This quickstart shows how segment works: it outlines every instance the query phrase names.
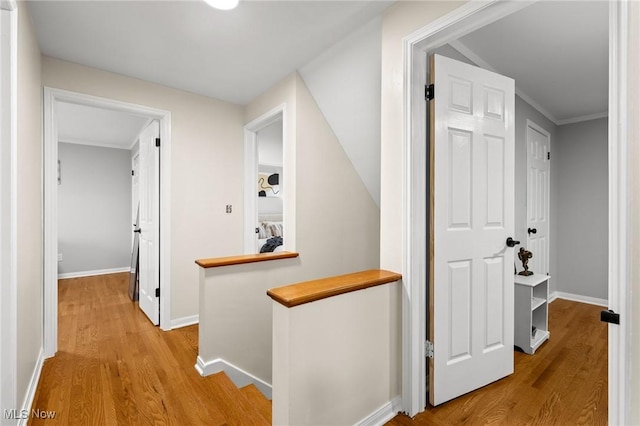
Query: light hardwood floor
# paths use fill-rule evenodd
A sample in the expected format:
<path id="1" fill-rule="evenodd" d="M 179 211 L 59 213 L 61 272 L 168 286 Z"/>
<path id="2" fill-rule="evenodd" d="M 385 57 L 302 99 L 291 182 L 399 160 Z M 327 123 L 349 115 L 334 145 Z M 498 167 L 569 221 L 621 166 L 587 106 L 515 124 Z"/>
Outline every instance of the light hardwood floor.
<path id="1" fill-rule="evenodd" d="M 541 346 L 534 355 L 515 352 L 515 373 L 506 378 L 435 408 L 431 407 L 413 419 L 403 415 L 396 416 L 388 425 L 396 426 L 415 425 L 576 425 L 606 425 L 608 413 L 607 400 L 607 324 L 599 322 L 599 313 L 602 307 L 558 299 L 549 305 L 550 340 Z"/>
<path id="2" fill-rule="evenodd" d="M 60 281 L 59 353 L 45 363 L 33 405 L 34 409 L 56 411 L 55 420 L 30 419 L 29 424 L 88 425 L 219 425 L 270 424 L 271 407 L 256 389 L 244 388 L 239 392 L 224 374 L 201 378 L 194 368 L 197 352 L 198 327 L 194 325 L 165 333 L 153 326 L 127 296 L 128 273 Z M 532 356 L 515 352 L 515 374 L 436 408 L 431 407 L 414 419 L 399 414 L 388 425 L 474 425 L 489 424 L 512 425 L 603 425 L 607 423 L 607 325 L 599 322 L 600 307 L 557 299 L 549 307 L 551 339 Z"/>
<path id="3" fill-rule="evenodd" d="M 54 420 L 30 419 L 29 424 L 89 425 L 215 425 L 270 424 L 270 405 L 261 401 L 262 395 L 254 389 L 238 390 L 223 373 L 202 378 L 194 369 L 198 344 L 198 327 L 193 325 L 165 333 L 153 326 L 139 309 L 137 304 L 130 301 L 127 294 L 129 273 L 59 281 L 59 350 L 55 357 L 45 362 L 32 409 L 57 412 Z"/>

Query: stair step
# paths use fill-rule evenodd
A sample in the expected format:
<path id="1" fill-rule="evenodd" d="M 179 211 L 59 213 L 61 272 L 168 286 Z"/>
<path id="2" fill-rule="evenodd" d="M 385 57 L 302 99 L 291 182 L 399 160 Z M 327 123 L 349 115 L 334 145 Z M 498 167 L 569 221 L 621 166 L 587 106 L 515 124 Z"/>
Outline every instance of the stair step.
<path id="1" fill-rule="evenodd" d="M 272 404 L 270 400 L 265 397 L 262 393 L 254 384 L 250 384 L 240 389 L 240 390 L 249 401 L 254 405 L 264 418 L 270 425 L 272 420 Z"/>
<path id="2" fill-rule="evenodd" d="M 262 425 L 266 426 L 271 424 L 270 420 L 267 420 L 259 409 L 241 392 L 224 372 L 213 374 L 218 385 L 227 397 L 225 400 L 232 401 L 232 405 L 227 406 L 226 415 L 230 418 L 226 419 L 229 425 L 233 424 L 244 425 L 242 424 Z"/>

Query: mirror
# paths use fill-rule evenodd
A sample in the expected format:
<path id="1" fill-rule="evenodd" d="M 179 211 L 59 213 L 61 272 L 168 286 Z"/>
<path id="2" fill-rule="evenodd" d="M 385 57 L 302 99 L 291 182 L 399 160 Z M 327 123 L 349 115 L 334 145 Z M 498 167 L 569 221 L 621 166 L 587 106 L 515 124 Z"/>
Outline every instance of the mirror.
<path id="1" fill-rule="evenodd" d="M 283 201 L 284 194 L 283 177 L 283 121 L 282 114 L 278 114 L 272 122 L 256 132 L 257 160 L 256 204 L 257 208 L 256 239 L 256 252 L 262 253 L 267 252 L 284 251 Z"/>

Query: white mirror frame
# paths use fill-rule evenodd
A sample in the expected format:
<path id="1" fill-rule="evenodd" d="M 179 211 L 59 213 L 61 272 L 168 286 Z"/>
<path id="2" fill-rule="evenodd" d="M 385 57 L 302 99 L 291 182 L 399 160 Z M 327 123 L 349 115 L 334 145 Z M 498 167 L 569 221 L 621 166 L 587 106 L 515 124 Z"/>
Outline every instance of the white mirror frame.
<path id="1" fill-rule="evenodd" d="M 283 125 L 283 156 L 287 155 L 288 142 L 286 104 L 281 104 L 248 123 L 244 127 L 244 186 L 243 231 L 243 254 L 256 254 L 256 244 L 255 229 L 258 217 L 257 198 L 258 156 L 258 148 L 257 133 L 262 129 L 268 126 L 281 117 Z M 293 233 L 288 227 L 286 202 L 284 206 L 283 215 L 283 227 L 288 236 L 284 240 L 285 250 L 293 250 Z M 283 157 L 283 165 L 284 169 L 282 179 L 289 180 L 289 170 L 285 167 L 287 163 Z M 289 187 L 283 183 L 283 187 Z"/>

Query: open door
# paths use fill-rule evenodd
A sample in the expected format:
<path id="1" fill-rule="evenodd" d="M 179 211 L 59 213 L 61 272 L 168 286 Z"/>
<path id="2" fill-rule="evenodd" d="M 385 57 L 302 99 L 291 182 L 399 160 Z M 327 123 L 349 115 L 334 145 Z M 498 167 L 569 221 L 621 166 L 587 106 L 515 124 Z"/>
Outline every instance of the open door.
<path id="1" fill-rule="evenodd" d="M 139 161 L 140 173 L 139 181 L 140 195 L 139 228 L 135 231 L 139 234 L 139 307 L 149 318 L 154 325 L 159 325 L 159 238 L 159 203 L 160 149 L 156 145 L 156 139 L 159 139 L 159 123 L 154 120 L 148 127 L 143 130 L 139 137 L 140 147 Z"/>
<path id="2" fill-rule="evenodd" d="M 433 354 L 429 361 L 429 402 L 435 406 L 514 373 L 514 254 L 513 243 L 507 244 L 514 231 L 514 81 L 506 77 L 438 55 L 430 57 L 429 82 L 434 85 L 435 97 L 429 101 L 430 127 L 430 251 L 429 290 L 429 340 L 433 345 Z"/>

